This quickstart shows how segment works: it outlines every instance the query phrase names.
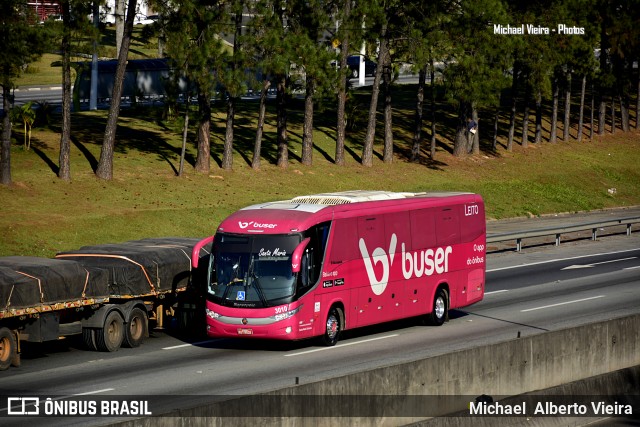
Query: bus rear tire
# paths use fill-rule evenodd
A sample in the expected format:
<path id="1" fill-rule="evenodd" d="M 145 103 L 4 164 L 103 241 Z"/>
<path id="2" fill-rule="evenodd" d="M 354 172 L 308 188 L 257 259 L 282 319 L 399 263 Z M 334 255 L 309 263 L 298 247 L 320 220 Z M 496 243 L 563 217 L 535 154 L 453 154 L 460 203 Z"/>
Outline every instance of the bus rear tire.
<path id="1" fill-rule="evenodd" d="M 12 331 L 5 327 L 1 327 L 0 330 L 0 371 L 8 369 L 17 360 L 17 346 L 16 339 Z"/>
<path id="2" fill-rule="evenodd" d="M 336 307 L 332 307 L 327 316 L 324 333 L 321 339 L 322 343 L 327 346 L 334 346 L 338 341 L 340 333 L 342 329 L 341 319 L 343 318 L 341 309 Z"/>
<path id="3" fill-rule="evenodd" d="M 442 288 L 439 288 L 436 292 L 432 306 L 432 311 L 428 314 L 426 319 L 428 324 L 434 326 L 440 326 L 446 321 L 448 312 L 448 299 L 446 291 Z"/>
<path id="4" fill-rule="evenodd" d="M 125 332 L 124 337 L 123 346 L 131 348 L 135 348 L 140 346 L 148 334 L 148 322 L 146 313 L 140 308 L 136 307 L 131 310 L 124 332 Z"/>

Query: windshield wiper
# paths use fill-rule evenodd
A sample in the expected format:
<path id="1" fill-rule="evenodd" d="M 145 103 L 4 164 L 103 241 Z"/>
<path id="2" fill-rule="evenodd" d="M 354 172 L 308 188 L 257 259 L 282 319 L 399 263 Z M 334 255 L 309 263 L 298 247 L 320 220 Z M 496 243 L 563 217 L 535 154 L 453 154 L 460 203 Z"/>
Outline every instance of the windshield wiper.
<path id="1" fill-rule="evenodd" d="M 264 295 L 257 276 L 254 271 L 254 257 L 251 257 L 250 264 L 248 270 L 248 277 L 252 278 L 252 283 L 255 283 L 255 288 L 259 298 L 262 303 L 264 307 L 268 307 L 267 301 Z M 246 286 L 249 286 L 248 281 Z"/>

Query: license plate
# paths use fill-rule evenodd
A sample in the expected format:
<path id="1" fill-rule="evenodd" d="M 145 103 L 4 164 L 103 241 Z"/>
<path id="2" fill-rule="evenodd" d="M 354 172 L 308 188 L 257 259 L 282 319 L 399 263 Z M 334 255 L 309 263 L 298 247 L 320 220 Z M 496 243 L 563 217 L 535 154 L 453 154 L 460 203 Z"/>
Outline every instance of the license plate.
<path id="1" fill-rule="evenodd" d="M 253 334 L 253 330 L 249 328 L 238 328 L 237 331 L 238 335 L 251 335 Z"/>

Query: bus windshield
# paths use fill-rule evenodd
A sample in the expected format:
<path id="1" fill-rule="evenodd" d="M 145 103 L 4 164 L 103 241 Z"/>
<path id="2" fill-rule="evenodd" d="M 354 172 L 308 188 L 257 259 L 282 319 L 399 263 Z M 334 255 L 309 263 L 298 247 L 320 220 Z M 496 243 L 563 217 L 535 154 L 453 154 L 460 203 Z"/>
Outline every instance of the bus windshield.
<path id="1" fill-rule="evenodd" d="M 295 294 L 296 286 L 296 276 L 292 271 L 292 253 L 301 240 L 300 235 L 267 235 L 245 236 L 218 233 L 215 237 L 213 254 L 209 269 L 208 293 L 211 300 L 218 304 L 233 307 L 268 307 L 291 302 Z"/>

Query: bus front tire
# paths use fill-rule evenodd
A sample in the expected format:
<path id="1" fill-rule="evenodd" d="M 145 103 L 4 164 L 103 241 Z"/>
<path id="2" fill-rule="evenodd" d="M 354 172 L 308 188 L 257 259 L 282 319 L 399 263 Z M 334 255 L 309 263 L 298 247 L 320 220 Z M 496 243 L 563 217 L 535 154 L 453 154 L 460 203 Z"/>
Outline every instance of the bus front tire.
<path id="1" fill-rule="evenodd" d="M 342 329 L 341 318 L 342 320 L 342 311 L 336 307 L 332 307 L 328 314 L 325 325 L 325 329 L 324 333 L 322 337 L 322 343 L 327 346 L 334 346 L 338 341 L 340 333 Z"/>
<path id="2" fill-rule="evenodd" d="M 447 317 L 448 309 L 448 300 L 446 290 L 439 288 L 436 293 L 432 304 L 432 308 L 431 312 L 427 316 L 427 324 L 435 326 L 441 326 L 445 321 Z"/>

